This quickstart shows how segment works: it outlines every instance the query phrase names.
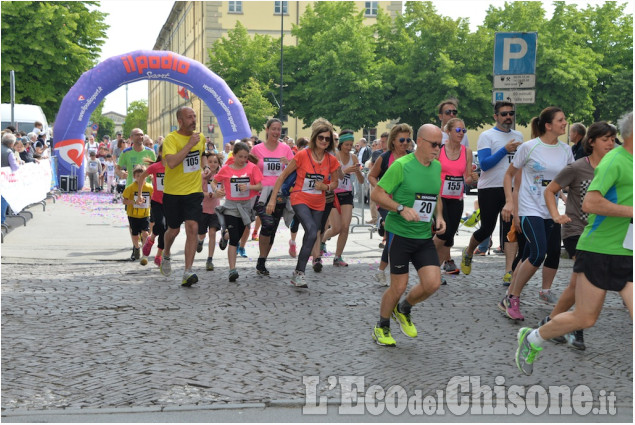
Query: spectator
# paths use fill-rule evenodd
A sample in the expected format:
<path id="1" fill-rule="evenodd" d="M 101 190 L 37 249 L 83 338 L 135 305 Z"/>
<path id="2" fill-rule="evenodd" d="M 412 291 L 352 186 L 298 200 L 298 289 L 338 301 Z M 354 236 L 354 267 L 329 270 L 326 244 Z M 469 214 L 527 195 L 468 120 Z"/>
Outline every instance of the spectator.
<path id="1" fill-rule="evenodd" d="M 43 125 L 41 122 L 37 121 L 35 121 L 33 130 L 31 131 L 34 133 L 38 136 L 43 132 Z M 12 131 L 15 132 L 15 129 Z"/>
<path id="2" fill-rule="evenodd" d="M 18 153 L 20 158 L 23 163 L 27 163 L 36 162 L 36 161 L 31 153 L 26 151 L 25 147 L 23 143 L 24 142 L 17 140 L 14 145 L 14 150 Z"/>
<path id="3" fill-rule="evenodd" d="M 94 136 L 93 135 L 89 135 L 87 140 L 85 152 L 85 156 L 87 160 L 90 159 L 90 153 L 94 151 L 96 155 L 97 154 L 99 146 L 99 145 L 95 140 Z"/>
<path id="4" fill-rule="evenodd" d="M 587 156 L 585 149 L 583 145 L 583 140 L 586 134 L 586 128 L 583 124 L 579 123 L 575 123 L 570 127 L 569 134 L 569 141 L 574 144 L 571 148 L 574 156 L 574 159 L 577 160 L 583 157 Z"/>
<path id="5" fill-rule="evenodd" d="M 12 149 L 15 143 L 16 139 L 15 135 L 11 132 L 6 132 L 8 133 L 3 134 L 1 142 L 1 167 L 10 167 L 13 173 L 19 168 L 19 164 L 15 157 Z M 5 224 L 4 223 L 6 218 L 6 212 L 9 205 L 3 196 L 0 196 L 1 200 L 1 223 Z"/>
<path id="6" fill-rule="evenodd" d="M 96 158 L 96 154 L 93 152 L 91 152 L 89 161 L 87 162 L 86 169 L 86 174 L 89 179 L 91 192 L 96 192 L 100 190 L 99 181 L 103 173 L 102 168 L 101 162 Z"/>

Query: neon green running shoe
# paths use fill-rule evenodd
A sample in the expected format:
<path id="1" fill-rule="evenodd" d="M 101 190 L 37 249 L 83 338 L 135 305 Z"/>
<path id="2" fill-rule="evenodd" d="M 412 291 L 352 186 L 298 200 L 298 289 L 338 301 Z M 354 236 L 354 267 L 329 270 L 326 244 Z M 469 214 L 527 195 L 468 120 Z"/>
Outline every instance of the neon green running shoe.
<path id="1" fill-rule="evenodd" d="M 533 371 L 533 364 L 542 348 L 543 347 L 536 346 L 530 343 L 527 339 L 528 335 L 534 330 L 528 327 L 524 327 L 519 330 L 518 335 L 518 347 L 515 358 L 517 366 L 521 372 L 527 375 L 531 375 Z"/>
<path id="2" fill-rule="evenodd" d="M 417 330 L 410 318 L 410 314 L 405 314 L 398 311 L 398 306 L 397 304 L 393 310 L 392 317 L 399 323 L 402 333 L 407 336 L 413 338 L 417 337 Z"/>
<path id="3" fill-rule="evenodd" d="M 466 252 L 467 252 L 467 247 L 464 249 L 462 253 L 462 259 L 460 267 L 461 268 L 461 272 L 465 274 L 465 275 L 469 275 L 471 272 L 471 268 L 472 256 L 468 256 Z"/>
<path id="4" fill-rule="evenodd" d="M 373 339 L 378 345 L 385 346 L 396 347 L 396 342 L 392 336 L 389 327 L 381 327 L 375 326 L 372 337 Z"/>
<path id="5" fill-rule="evenodd" d="M 504 287 L 505 286 L 509 286 L 511 282 L 512 278 L 512 271 L 507 271 L 509 272 L 506 272 L 502 279 Z"/>

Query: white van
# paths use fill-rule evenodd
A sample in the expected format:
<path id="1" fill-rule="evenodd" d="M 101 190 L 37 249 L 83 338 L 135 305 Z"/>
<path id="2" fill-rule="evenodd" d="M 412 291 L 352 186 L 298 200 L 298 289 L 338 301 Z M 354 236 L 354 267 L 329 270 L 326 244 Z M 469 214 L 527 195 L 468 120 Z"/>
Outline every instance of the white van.
<path id="1" fill-rule="evenodd" d="M 47 119 L 40 106 L 27 104 L 14 104 L 14 118 L 16 131 L 24 131 L 28 133 L 32 131 L 34 127 L 34 124 L 37 120 L 43 124 L 43 129 L 47 134 L 49 129 Z M 1 129 L 4 129 L 11 125 L 11 104 L 1 104 L 0 114 L 1 120 Z"/>

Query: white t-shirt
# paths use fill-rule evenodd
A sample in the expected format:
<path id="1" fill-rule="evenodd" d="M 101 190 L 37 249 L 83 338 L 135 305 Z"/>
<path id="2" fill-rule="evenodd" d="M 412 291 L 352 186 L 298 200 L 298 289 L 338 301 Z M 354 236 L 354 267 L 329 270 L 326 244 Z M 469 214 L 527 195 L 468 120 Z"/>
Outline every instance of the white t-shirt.
<path id="1" fill-rule="evenodd" d="M 466 133 L 463 134 L 463 140 L 462 138 L 461 144 L 467 148 L 469 148 L 469 141 Z M 449 139 L 449 138 L 448 134 L 444 131 L 442 131 L 442 144 L 444 145 Z"/>
<path id="2" fill-rule="evenodd" d="M 543 196 L 545 187 L 552 181 L 561 170 L 574 161 L 573 153 L 567 144 L 559 141 L 553 145 L 543 143 L 538 137 L 520 145 L 512 162 L 515 168 L 522 168 L 522 178 L 519 193 L 519 216 L 536 216 L 545 219 L 551 218 Z"/>
<path id="3" fill-rule="evenodd" d="M 495 127 L 480 134 L 477 144 L 477 151 L 483 149 L 490 149 L 492 155 L 502 148 L 513 139 L 518 142 L 523 142 L 523 137 L 520 132 L 513 130 L 505 132 Z M 503 187 L 503 182 L 504 176 L 508 168 L 514 157 L 514 153 L 508 153 L 506 157 L 502 158 L 495 166 L 486 171 L 482 170 L 481 174 L 478 181 L 478 189 Z"/>

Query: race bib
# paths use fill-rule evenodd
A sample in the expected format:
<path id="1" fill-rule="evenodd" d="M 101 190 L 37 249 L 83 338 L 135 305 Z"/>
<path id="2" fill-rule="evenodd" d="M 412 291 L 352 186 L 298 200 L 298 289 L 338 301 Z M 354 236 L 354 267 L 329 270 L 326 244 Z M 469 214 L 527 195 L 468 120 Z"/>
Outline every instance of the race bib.
<path id="1" fill-rule="evenodd" d="M 626 249 L 633 251 L 633 225 L 632 218 L 626 234 L 626 236 L 623 242 L 623 247 Z"/>
<path id="2" fill-rule="evenodd" d="M 200 170 L 200 157 L 198 149 L 197 151 L 189 152 L 183 162 L 183 173 L 189 173 L 194 172 Z"/>
<path id="3" fill-rule="evenodd" d="M 344 191 L 352 191 L 352 185 L 351 174 L 345 174 L 344 178 L 339 180 L 338 181 L 338 189 Z"/>
<path id="4" fill-rule="evenodd" d="M 163 173 L 157 173 L 156 176 L 156 182 L 157 190 L 159 191 L 163 191 L 164 189 L 164 178 L 165 174 Z"/>
<path id="5" fill-rule="evenodd" d="M 263 158 L 263 176 L 279 176 L 283 170 L 283 166 L 279 158 Z"/>
<path id="6" fill-rule="evenodd" d="M 307 173 L 304 178 L 303 186 L 302 191 L 307 193 L 314 194 L 320 194 L 322 191 L 316 189 L 315 186 L 317 182 L 323 182 L 324 176 L 320 174 L 311 174 Z"/>
<path id="7" fill-rule="evenodd" d="M 250 184 L 250 177 L 231 177 L 230 180 L 231 192 L 231 197 L 236 198 L 249 198 L 249 190 L 240 191 L 238 186 L 241 184 Z"/>
<path id="8" fill-rule="evenodd" d="M 463 193 L 464 187 L 464 180 L 463 176 L 458 177 L 454 176 L 446 176 L 443 184 L 442 191 L 442 196 L 459 196 Z"/>
<path id="9" fill-rule="evenodd" d="M 141 204 L 134 204 L 135 208 L 144 209 L 150 208 L 150 194 L 147 192 L 143 192 L 142 195 L 144 199 L 144 202 Z"/>
<path id="10" fill-rule="evenodd" d="M 415 209 L 419 215 L 419 220 L 425 222 L 431 222 L 436 205 L 437 195 L 423 194 L 415 194 L 415 201 L 413 205 L 413 209 Z"/>

